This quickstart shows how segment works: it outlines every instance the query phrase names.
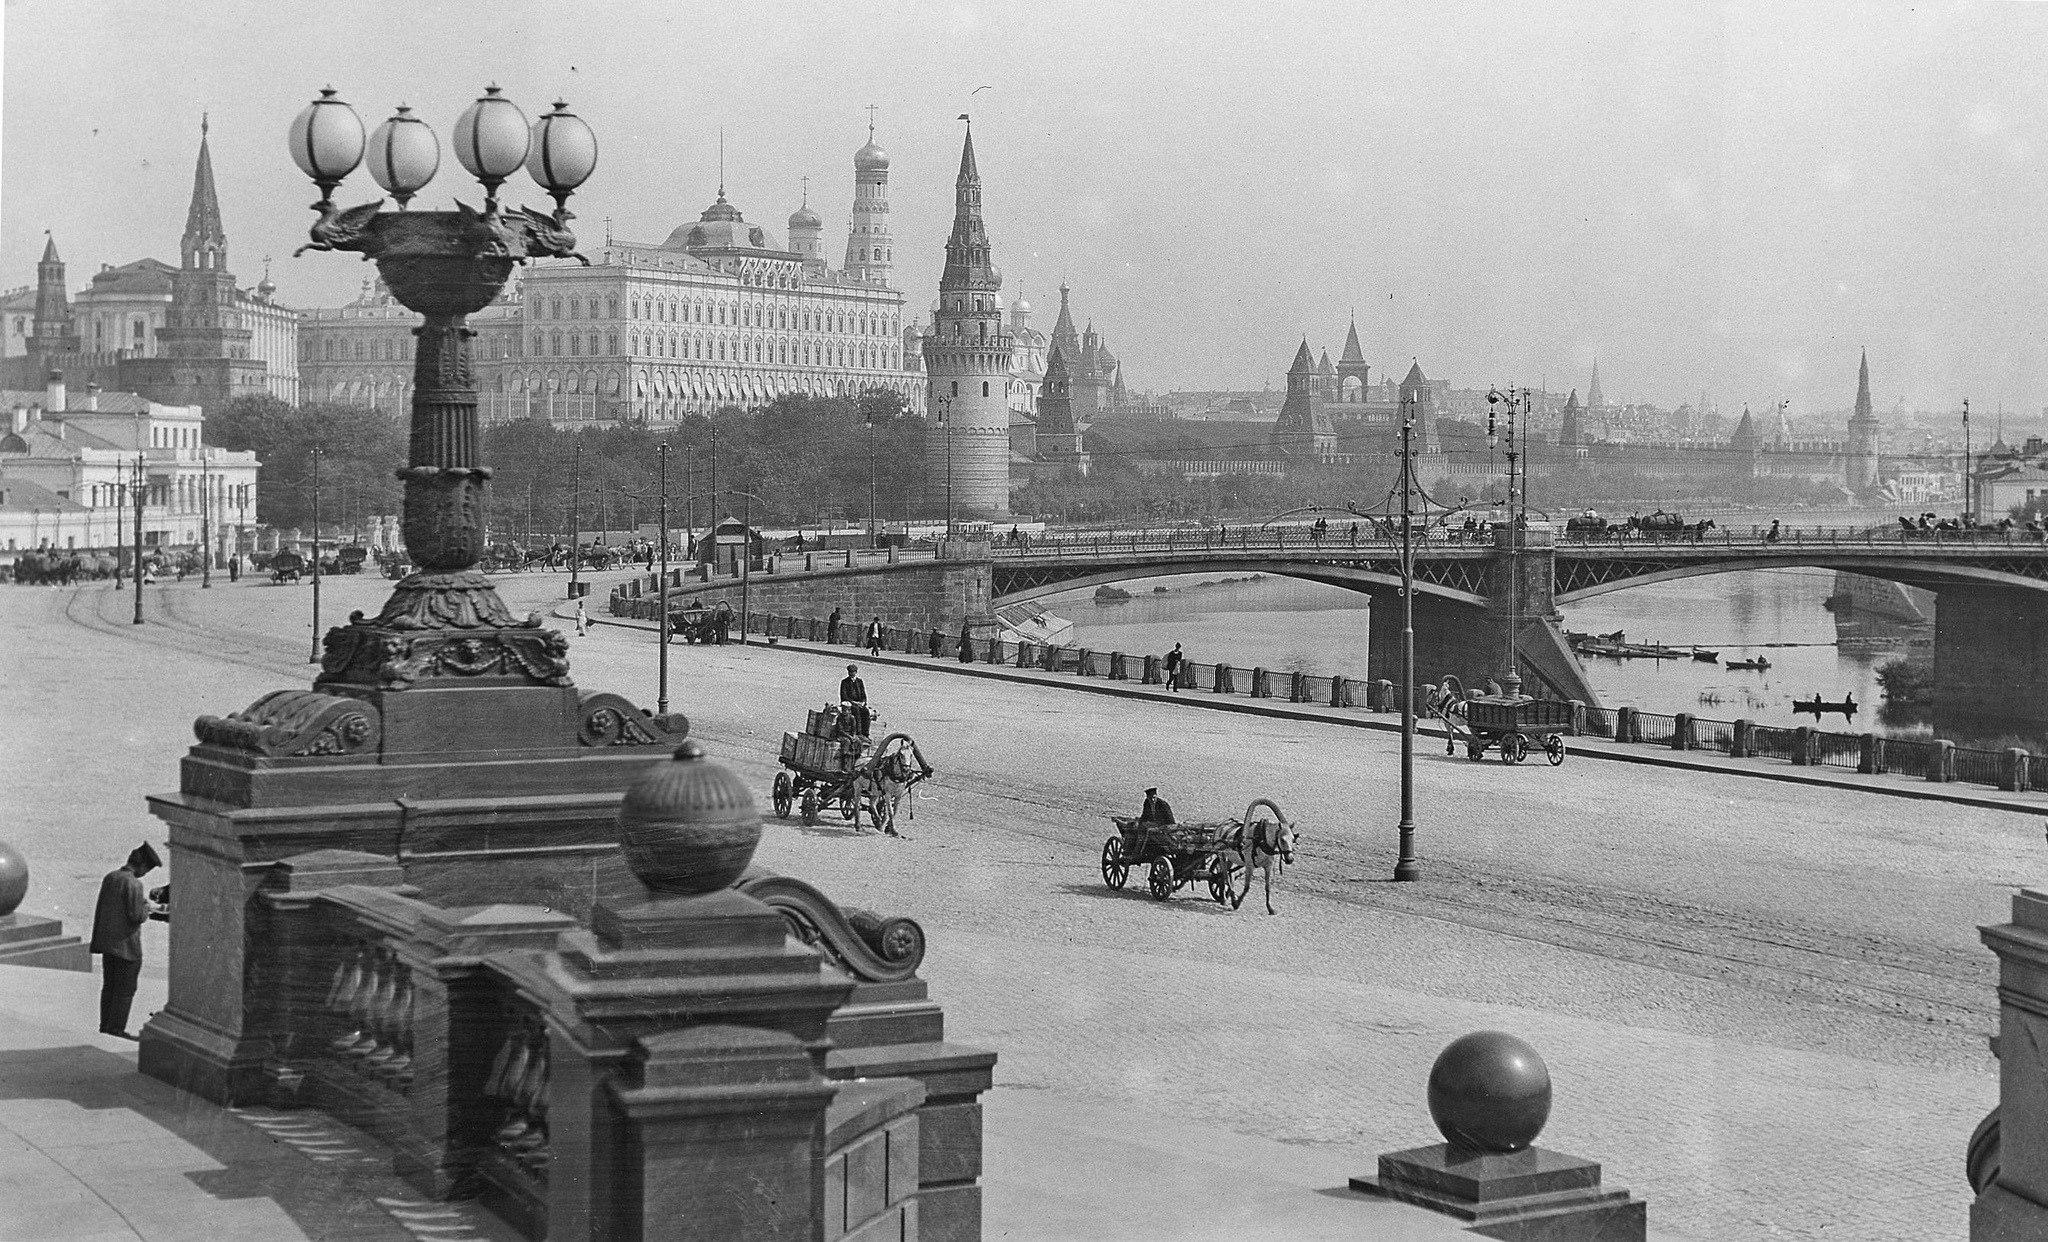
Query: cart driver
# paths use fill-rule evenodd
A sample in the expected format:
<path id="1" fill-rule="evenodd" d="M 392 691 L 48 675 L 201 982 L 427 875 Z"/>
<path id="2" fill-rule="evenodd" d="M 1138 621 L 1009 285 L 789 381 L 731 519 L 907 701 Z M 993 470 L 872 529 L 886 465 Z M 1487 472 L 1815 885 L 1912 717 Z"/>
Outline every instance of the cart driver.
<path id="1" fill-rule="evenodd" d="M 842 679 L 839 689 L 839 697 L 841 702 L 850 706 L 856 730 L 863 738 L 869 734 L 870 715 L 864 683 L 858 674 L 858 666 L 850 663 L 847 667 L 847 676 Z"/>
<path id="2" fill-rule="evenodd" d="M 1174 813 L 1169 803 L 1158 795 L 1158 789 L 1154 787 L 1145 790 L 1145 798 L 1139 818 L 1140 823 L 1152 823 L 1170 825 L 1176 823 Z"/>

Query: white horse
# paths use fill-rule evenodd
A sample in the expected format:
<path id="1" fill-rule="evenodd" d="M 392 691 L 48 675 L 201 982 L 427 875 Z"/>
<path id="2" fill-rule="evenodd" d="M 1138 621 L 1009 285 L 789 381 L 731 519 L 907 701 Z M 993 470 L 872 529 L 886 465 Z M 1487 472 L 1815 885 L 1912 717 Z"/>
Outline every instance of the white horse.
<path id="1" fill-rule="evenodd" d="M 1301 837 L 1274 801 L 1262 797 L 1253 801 L 1248 807 L 1243 823 L 1224 841 L 1226 856 L 1235 856 L 1229 864 L 1233 870 L 1241 870 L 1244 877 L 1244 887 L 1233 895 L 1232 910 L 1238 909 L 1251 890 L 1253 868 L 1264 873 L 1266 913 L 1276 915 L 1271 899 L 1273 878 L 1295 861 L 1296 847 Z M 1253 818 L 1261 805 L 1272 812 L 1272 820 Z"/>

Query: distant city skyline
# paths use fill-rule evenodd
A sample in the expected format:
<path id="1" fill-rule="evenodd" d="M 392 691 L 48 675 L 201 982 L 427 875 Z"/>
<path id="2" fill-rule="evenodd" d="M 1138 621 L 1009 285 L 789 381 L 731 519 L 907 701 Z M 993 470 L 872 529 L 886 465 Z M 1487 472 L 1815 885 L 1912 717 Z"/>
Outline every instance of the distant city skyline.
<path id="1" fill-rule="evenodd" d="M 172 8 L 93 0 L 15 0 L 6 7 L 0 167 L 0 286 L 31 284 L 46 229 L 56 236 L 76 290 L 102 265 L 175 256 L 202 114 L 209 113 L 232 271 L 248 287 L 269 267 L 281 302 L 306 308 L 347 303 L 364 273 L 352 264 L 288 257 L 304 239 L 313 193 L 285 154 L 285 124 L 322 85 L 334 84 L 371 126 L 404 101 L 437 129 L 444 163 L 421 206 L 482 198 L 446 147 L 454 116 L 491 81 L 536 116 L 560 94 L 598 131 L 599 171 L 574 204 L 581 238 L 658 241 L 717 196 L 721 127 L 728 198 L 780 241 L 808 186 L 829 254 L 843 246 L 869 104 L 892 164 L 896 283 L 922 317 L 937 294 L 963 110 L 974 115 L 989 232 L 1006 302 L 1023 293 L 1046 329 L 1062 279 L 1126 364 L 1128 384 L 1149 390 L 1278 388 L 1299 341 L 1336 354 L 1353 310 L 1374 372 L 1410 365 L 1463 386 L 1512 383 L 1583 389 L 1596 356 L 1609 399 L 1674 407 L 1706 392 L 1725 412 L 1790 400 L 1795 419 L 1849 405 L 1860 349 L 1869 349 L 1878 409 L 1998 408 L 2034 418 L 2048 401 L 2048 347 L 2037 324 L 2048 249 L 2036 219 L 2048 193 L 2048 88 L 2027 60 L 2048 32 L 2048 5 L 1945 6 L 1931 12 L 1863 4 L 1332 4 L 837 8 L 765 5 L 685 13 L 660 3 L 429 9 L 394 3 L 330 3 L 315 22 L 248 0 Z M 381 196 L 360 171 L 339 192 L 344 204 Z M 520 177 L 511 201 L 546 202 Z"/>

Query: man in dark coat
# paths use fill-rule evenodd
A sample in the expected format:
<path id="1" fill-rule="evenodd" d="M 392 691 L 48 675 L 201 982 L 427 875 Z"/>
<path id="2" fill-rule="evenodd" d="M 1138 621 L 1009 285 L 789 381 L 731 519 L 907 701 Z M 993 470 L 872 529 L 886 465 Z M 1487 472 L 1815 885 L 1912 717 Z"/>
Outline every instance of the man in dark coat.
<path id="1" fill-rule="evenodd" d="M 864 636 L 864 643 L 870 651 L 871 657 L 879 656 L 881 648 L 885 640 L 884 628 L 877 614 L 871 621 L 866 628 Z"/>
<path id="2" fill-rule="evenodd" d="M 863 736 L 868 736 L 870 718 L 867 697 L 863 680 L 859 677 L 857 665 L 848 664 L 847 675 L 840 683 L 839 696 L 841 702 L 852 705 L 859 733 Z"/>
<path id="3" fill-rule="evenodd" d="M 827 619 L 827 643 L 838 644 L 842 615 L 841 608 L 835 607 Z"/>
<path id="4" fill-rule="evenodd" d="M 100 1009 L 100 1033 L 132 1040 L 138 1038 L 126 1030 L 143 958 L 141 930 L 153 910 L 140 879 L 161 864 L 161 859 L 146 841 L 130 854 L 125 864 L 104 876 L 95 911 L 90 952 L 102 955 L 103 984 Z"/>
<path id="5" fill-rule="evenodd" d="M 1156 787 L 1145 790 L 1145 800 L 1141 809 L 1140 822 L 1170 825 L 1175 823 L 1174 813 L 1169 803 L 1158 795 L 1158 789 Z"/>
<path id="6" fill-rule="evenodd" d="M 1181 669 L 1185 660 L 1180 643 L 1176 643 L 1173 649 L 1165 657 L 1163 663 L 1167 683 L 1172 691 L 1177 693 L 1181 682 Z"/>

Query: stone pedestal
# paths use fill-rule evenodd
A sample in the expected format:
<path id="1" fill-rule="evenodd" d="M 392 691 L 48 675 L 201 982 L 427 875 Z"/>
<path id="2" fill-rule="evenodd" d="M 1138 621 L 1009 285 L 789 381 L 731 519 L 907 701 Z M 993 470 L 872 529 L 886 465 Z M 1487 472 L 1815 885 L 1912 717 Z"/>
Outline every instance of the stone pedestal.
<path id="1" fill-rule="evenodd" d="M 27 966 L 88 972 L 92 969 L 87 947 L 79 937 L 66 935 L 61 920 L 17 912 L 0 916 L 0 965 Z"/>
<path id="2" fill-rule="evenodd" d="M 1980 928 L 1983 941 L 2000 957 L 2000 1023 L 1994 1046 L 1999 1058 L 2000 1096 L 1996 1127 L 1971 1148 L 1969 1165 L 1973 1187 L 1978 1193 L 1970 1214 L 1971 1242 L 1991 1242 L 2048 1237 L 2048 1058 L 2041 1050 L 2048 1045 L 2048 888 L 2028 887 L 2013 897 L 2011 923 Z"/>
<path id="3" fill-rule="evenodd" d="M 1642 1242 L 1646 1235 L 1646 1205 L 1619 1185 L 1602 1185 L 1600 1164 L 1536 1147 L 1509 1153 L 1475 1153 L 1441 1143 L 1380 1156 L 1377 1175 L 1351 1179 L 1353 1189 L 1422 1206 L 1465 1221 L 1473 1234 L 1516 1242 Z"/>
<path id="4" fill-rule="evenodd" d="M 544 1016 L 549 1064 L 546 1111 L 552 1158 L 546 1186 L 545 1236 L 558 1242 L 620 1237 L 731 1239 L 820 1237 L 825 1214 L 825 1119 L 837 1089 L 826 1077 L 827 1022 L 852 989 L 852 982 L 787 933 L 783 917 L 757 899 L 726 890 L 699 897 L 664 898 L 635 905 L 599 904 L 590 929 L 564 933 L 554 953 L 501 960 L 495 967 Z"/>
<path id="5" fill-rule="evenodd" d="M 276 691 L 240 713 L 195 721 L 198 742 L 182 760 L 179 792 L 149 798 L 150 810 L 168 824 L 178 912 L 170 927 L 170 988 L 167 1006 L 142 1030 L 141 1070 L 220 1104 L 262 1101 L 280 998 L 264 984 L 260 965 L 267 928 L 255 897 L 281 859 L 324 849 L 386 858 L 421 897 L 437 904 L 466 907 L 502 903 L 548 907 L 581 917 L 604 895 L 640 891 L 618 858 L 615 817 L 621 794 L 681 738 L 682 719 L 657 720 L 617 695 L 537 683 L 472 663 L 473 676 L 413 668 L 418 680 L 402 689 L 329 682 L 330 691 Z M 329 642 L 329 668 L 363 659 L 361 646 Z M 439 649 L 447 659 L 467 658 L 459 646 Z"/>

